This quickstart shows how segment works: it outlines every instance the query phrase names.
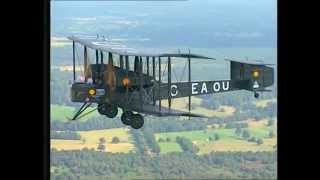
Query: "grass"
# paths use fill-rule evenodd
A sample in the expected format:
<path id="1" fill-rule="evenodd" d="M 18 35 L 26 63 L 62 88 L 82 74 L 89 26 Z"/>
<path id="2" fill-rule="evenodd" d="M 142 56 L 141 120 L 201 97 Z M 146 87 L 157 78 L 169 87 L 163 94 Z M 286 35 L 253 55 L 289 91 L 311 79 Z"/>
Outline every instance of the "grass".
<path id="1" fill-rule="evenodd" d="M 83 138 L 87 141 L 85 142 L 99 143 L 99 138 L 104 137 L 107 142 L 109 143 L 111 142 L 113 137 L 118 137 L 120 140 L 120 142 L 131 142 L 130 135 L 127 128 L 115 128 L 111 129 L 98 130 L 84 131 L 78 131 L 78 132 L 82 138 Z"/>
<path id="2" fill-rule="evenodd" d="M 272 130 L 276 133 L 276 128 L 266 126 L 268 120 L 262 120 L 257 122 L 252 120 L 248 122 L 249 126 L 248 128 L 242 128 L 248 130 L 251 136 L 251 137 L 262 138 L 264 144 L 258 145 L 254 142 L 249 142 L 246 140 L 235 134 L 235 129 L 227 129 L 223 128 L 194 131 L 171 132 L 169 133 L 159 133 L 155 134 L 156 140 L 160 138 L 165 139 L 170 138 L 172 142 L 159 143 L 161 151 L 161 153 L 165 153 L 175 151 L 179 151 L 176 146 L 179 145 L 174 142 L 177 136 L 184 137 L 190 139 L 200 149 L 199 154 L 208 153 L 212 151 L 272 151 L 274 150 L 273 146 L 277 144 L 277 137 L 271 138 L 268 137 L 270 131 Z M 214 139 L 215 133 L 219 135 L 219 140 L 208 141 L 210 136 Z"/>
<path id="3" fill-rule="evenodd" d="M 254 151 L 252 152 L 261 151 L 274 151 L 273 147 L 276 143 L 276 138 L 271 138 L 273 139 L 269 139 L 265 140 L 264 138 L 264 143 L 260 145 L 258 145 L 254 142 L 250 142 L 238 139 L 228 139 L 228 141 L 222 140 L 207 143 L 203 143 L 203 142 L 197 144 L 198 148 L 200 149 L 199 154 L 209 153 L 212 151 Z"/>
<path id="4" fill-rule="evenodd" d="M 268 106 L 266 105 L 270 102 L 275 102 L 278 100 L 275 98 L 271 99 L 267 99 L 261 100 L 255 102 L 256 107 L 263 108 Z"/>
<path id="5" fill-rule="evenodd" d="M 175 152 L 182 152 L 182 150 L 179 144 L 178 144 L 174 142 L 162 142 L 160 143 L 159 144 L 160 148 L 160 152 L 162 153 Z"/>
<path id="6" fill-rule="evenodd" d="M 51 114 L 51 120 L 54 121 L 68 122 L 68 118 L 71 118 L 78 109 L 75 108 L 70 106 L 56 105 L 51 104 L 50 108 Z M 83 117 L 78 120 L 82 122 L 88 120 L 89 118 L 99 116 L 99 113 L 96 111 L 95 111 Z M 85 110 L 84 113 L 89 111 L 95 108 L 91 107 L 90 107 Z"/>
<path id="7" fill-rule="evenodd" d="M 98 144 L 101 137 L 105 138 L 106 142 L 106 152 L 111 152 L 115 153 L 119 152 L 128 153 L 129 151 L 134 150 L 134 146 L 131 139 L 131 135 L 128 133 L 128 129 L 122 128 L 116 128 L 112 129 L 99 130 L 85 131 L 78 131 L 82 139 L 83 140 L 51 140 L 51 146 L 52 148 L 56 148 L 58 150 L 80 150 L 84 148 L 93 149 L 97 150 Z M 120 143 L 114 144 L 111 143 L 113 137 L 114 137 L 116 136 L 120 139 Z"/>

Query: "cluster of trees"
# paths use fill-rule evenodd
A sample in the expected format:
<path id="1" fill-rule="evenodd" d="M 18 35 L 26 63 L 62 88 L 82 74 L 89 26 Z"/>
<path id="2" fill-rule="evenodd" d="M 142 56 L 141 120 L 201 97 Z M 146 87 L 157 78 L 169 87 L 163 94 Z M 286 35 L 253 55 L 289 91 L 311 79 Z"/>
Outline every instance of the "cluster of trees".
<path id="1" fill-rule="evenodd" d="M 188 120 L 182 121 L 174 117 L 161 118 L 155 117 L 150 116 L 149 118 L 145 119 L 145 125 L 155 133 L 164 132 L 175 132 L 182 131 L 201 130 L 206 129 L 208 122 L 203 120 Z M 71 123 L 67 123 L 59 121 L 51 121 L 51 129 L 57 131 L 82 131 L 102 129 L 106 129 L 124 127 L 122 123 L 119 118 L 111 119 L 101 116 L 97 117 L 93 117 L 84 122 L 76 121 Z"/>
<path id="2" fill-rule="evenodd" d="M 252 137 L 248 139 L 248 142 L 255 142 L 259 145 L 263 144 L 263 139 L 261 138 Z"/>
<path id="3" fill-rule="evenodd" d="M 269 138 L 271 138 L 275 137 L 275 135 L 274 131 L 270 131 L 269 134 Z"/>
<path id="4" fill-rule="evenodd" d="M 268 122 L 267 126 L 268 125 L 269 126 L 273 126 L 275 122 L 275 120 L 271 119 L 269 119 Z"/>
<path id="5" fill-rule="evenodd" d="M 97 149 L 101 151 L 105 151 L 106 147 L 105 145 L 106 141 L 105 138 L 101 137 L 100 139 L 99 137 L 99 143 Z"/>
<path id="6" fill-rule="evenodd" d="M 111 143 L 116 144 L 120 142 L 120 140 L 116 135 L 114 138 L 113 136 Z"/>
<path id="7" fill-rule="evenodd" d="M 145 127 L 143 129 L 139 130 L 131 129 L 130 131 L 132 135 L 134 142 L 138 152 L 142 154 L 144 154 L 149 150 L 154 153 L 159 154 L 160 152 L 160 147 L 156 140 L 153 132 L 152 129 Z"/>
<path id="8" fill-rule="evenodd" d="M 240 136 L 245 139 L 249 142 L 255 142 L 259 145 L 263 144 L 263 142 L 262 138 L 260 138 L 252 137 L 249 131 L 245 129 L 245 130 L 240 129 L 242 128 L 236 128 L 235 133 L 236 135 Z"/>
<path id="9" fill-rule="evenodd" d="M 147 124 L 149 128 L 151 128 L 154 133 L 169 132 L 189 131 L 194 130 L 202 130 L 207 128 L 208 121 L 202 120 L 198 118 L 195 120 L 180 120 L 185 117 L 181 117 L 181 119 L 180 119 L 176 117 L 165 117 L 167 118 L 152 117 L 154 118 L 146 119 L 146 124 Z"/>
<path id="10" fill-rule="evenodd" d="M 134 141 L 135 146 L 138 153 L 144 154 L 147 150 L 146 145 L 144 139 L 144 137 L 141 131 L 142 130 L 139 130 L 131 129 L 130 132 Z"/>
<path id="11" fill-rule="evenodd" d="M 203 155 L 198 155 L 186 152 L 180 153 L 173 153 L 163 154 L 153 157 L 148 156 L 137 153 L 107 153 L 90 150 L 58 151 L 51 149 L 51 164 L 56 170 L 51 172 L 51 180 L 68 179 L 72 180 L 75 179 L 99 179 L 158 179 L 204 179 L 210 178 L 219 179 L 276 179 L 277 175 L 277 152 L 214 152 Z"/>
<path id="12" fill-rule="evenodd" d="M 55 131 L 51 130 L 50 133 L 50 138 L 53 139 L 58 139 L 73 140 L 80 140 L 81 138 L 80 134 L 76 133 L 78 132 L 70 131 Z"/>
<path id="13" fill-rule="evenodd" d="M 171 142 L 171 138 L 167 137 L 168 138 L 164 139 L 160 137 L 158 140 L 158 142 Z"/>
<path id="14" fill-rule="evenodd" d="M 233 122 L 228 122 L 225 127 L 225 128 L 229 129 L 238 128 L 247 128 L 248 127 L 248 123 L 236 123 L 232 121 Z"/>
<path id="15" fill-rule="evenodd" d="M 54 104 L 65 105 L 70 105 L 74 104 L 70 101 L 70 88 L 68 83 L 69 82 L 67 81 L 72 79 L 72 72 L 62 72 L 58 70 L 51 70 L 51 74 L 50 87 L 51 89 L 50 102 Z"/>
<path id="16" fill-rule="evenodd" d="M 117 118 L 113 119 L 109 119 L 103 116 L 97 116 L 99 117 L 95 117 L 88 119 L 89 120 L 83 122 L 77 121 L 69 123 L 67 123 L 59 121 L 51 121 L 51 130 L 60 131 L 86 131 L 91 130 L 106 129 L 123 127 L 124 126 L 120 120 L 120 119 Z"/>
<path id="17" fill-rule="evenodd" d="M 187 139 L 188 138 L 181 137 L 177 136 L 179 137 L 176 137 L 176 142 L 180 145 L 181 149 L 185 152 L 193 153 L 197 153 L 199 152 L 199 148 L 193 144 L 191 140 Z"/>
<path id="18" fill-rule="evenodd" d="M 146 143 L 152 152 L 157 153 L 157 154 L 160 153 L 160 147 L 156 140 L 153 131 L 152 133 L 152 129 L 148 128 L 144 128 L 142 132 L 143 132 L 143 135 Z"/>

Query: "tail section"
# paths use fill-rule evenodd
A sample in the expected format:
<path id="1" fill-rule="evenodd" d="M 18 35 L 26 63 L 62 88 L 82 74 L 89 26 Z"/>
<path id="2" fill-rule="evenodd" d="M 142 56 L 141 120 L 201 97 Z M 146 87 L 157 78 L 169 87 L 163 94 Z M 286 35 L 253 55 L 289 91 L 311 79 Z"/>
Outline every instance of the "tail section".
<path id="1" fill-rule="evenodd" d="M 237 85 L 239 89 L 244 89 L 250 91 L 256 92 L 263 91 L 270 91 L 265 88 L 271 86 L 274 84 L 274 68 L 267 66 L 273 64 L 267 64 L 256 62 L 244 62 L 231 60 L 227 60 L 230 61 L 231 79 L 233 81 L 247 81 L 247 83 Z M 255 96 L 257 96 L 256 93 Z"/>

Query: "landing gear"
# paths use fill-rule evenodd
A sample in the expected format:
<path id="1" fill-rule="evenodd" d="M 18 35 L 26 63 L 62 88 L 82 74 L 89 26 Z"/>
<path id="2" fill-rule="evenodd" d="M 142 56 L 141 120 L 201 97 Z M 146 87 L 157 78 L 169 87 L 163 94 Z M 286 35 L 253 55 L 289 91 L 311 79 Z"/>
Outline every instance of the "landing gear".
<path id="1" fill-rule="evenodd" d="M 131 118 L 131 127 L 135 129 L 139 129 L 143 126 L 144 122 L 144 121 L 143 117 L 139 114 L 133 114 Z"/>
<path id="2" fill-rule="evenodd" d="M 138 114 L 134 114 L 130 111 L 124 111 L 124 112 L 121 116 L 121 120 L 123 124 L 128 125 L 129 125 L 133 128 L 136 129 L 140 129 L 143 125 L 144 124 L 144 120 L 142 116 L 143 115 Z"/>
<path id="3" fill-rule="evenodd" d="M 255 98 L 259 98 L 259 93 L 255 92 L 254 95 Z"/>
<path id="4" fill-rule="evenodd" d="M 113 118 L 117 116 L 118 112 L 118 110 L 117 106 L 109 104 L 99 104 L 98 107 L 98 112 L 103 115 L 105 115 L 109 118 Z"/>
<path id="5" fill-rule="evenodd" d="M 121 118 L 122 123 L 126 125 L 130 125 L 130 120 L 133 114 L 131 111 L 126 111 L 122 113 Z"/>

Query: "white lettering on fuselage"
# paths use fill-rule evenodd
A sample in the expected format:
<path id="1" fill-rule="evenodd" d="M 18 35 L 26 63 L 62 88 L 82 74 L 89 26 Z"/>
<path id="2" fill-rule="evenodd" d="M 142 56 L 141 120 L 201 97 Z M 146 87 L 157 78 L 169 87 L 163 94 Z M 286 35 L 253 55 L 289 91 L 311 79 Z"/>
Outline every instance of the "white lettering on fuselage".
<path id="1" fill-rule="evenodd" d="M 208 91 L 206 85 L 206 83 L 204 83 L 202 84 L 201 93 L 207 93 Z"/>
<path id="2" fill-rule="evenodd" d="M 177 85 L 171 85 L 171 95 L 172 97 L 177 96 L 178 92 Z"/>
<path id="3" fill-rule="evenodd" d="M 198 91 L 195 90 L 198 88 L 194 87 L 198 85 L 198 83 L 192 83 L 192 94 L 198 94 Z"/>
<path id="4" fill-rule="evenodd" d="M 220 83 L 219 82 L 215 82 L 213 85 L 213 90 L 216 92 L 220 91 Z"/>
<path id="5" fill-rule="evenodd" d="M 191 83 L 191 95 L 194 95 L 211 93 L 230 90 L 230 81 L 218 81 L 214 82 L 210 81 L 212 82 L 195 82 Z M 172 84 L 171 86 L 170 93 L 171 97 L 173 97 L 178 96 L 179 92 L 179 84 Z M 208 88 L 207 83 L 209 83 L 209 87 Z"/>
<path id="6" fill-rule="evenodd" d="M 229 81 L 225 81 L 227 82 L 223 81 L 222 84 L 223 90 L 225 91 L 229 90 Z M 226 83 L 226 87 L 225 85 Z"/>

